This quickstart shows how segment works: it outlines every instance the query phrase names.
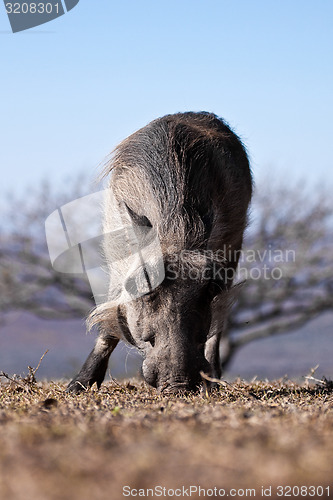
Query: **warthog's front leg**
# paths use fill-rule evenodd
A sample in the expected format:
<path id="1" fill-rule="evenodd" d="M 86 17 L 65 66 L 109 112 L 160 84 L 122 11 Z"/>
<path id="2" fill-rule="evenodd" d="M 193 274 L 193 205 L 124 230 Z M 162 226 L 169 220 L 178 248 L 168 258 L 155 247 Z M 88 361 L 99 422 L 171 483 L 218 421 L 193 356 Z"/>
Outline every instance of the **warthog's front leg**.
<path id="1" fill-rule="evenodd" d="M 120 340 L 109 335 L 102 335 L 97 340 L 94 349 L 92 350 L 80 371 L 69 384 L 67 388 L 67 392 L 75 393 L 77 394 L 89 388 L 96 382 L 98 387 L 99 388 L 103 382 L 108 365 L 109 358 L 119 341 Z"/>

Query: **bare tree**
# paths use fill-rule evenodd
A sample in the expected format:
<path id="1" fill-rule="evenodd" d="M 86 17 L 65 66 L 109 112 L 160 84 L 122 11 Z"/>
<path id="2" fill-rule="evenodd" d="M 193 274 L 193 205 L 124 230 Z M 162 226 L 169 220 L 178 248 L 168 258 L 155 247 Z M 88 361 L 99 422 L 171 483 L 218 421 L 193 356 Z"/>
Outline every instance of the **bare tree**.
<path id="1" fill-rule="evenodd" d="M 240 276 L 246 279 L 230 317 L 229 333 L 223 342 L 223 364 L 225 368 L 238 348 L 252 341 L 292 330 L 302 326 L 322 312 L 333 309 L 333 271 L 332 202 L 328 192 L 321 186 L 314 190 L 302 183 L 286 184 L 269 181 L 256 190 L 252 213 L 252 224 L 249 229 L 239 265 Z"/>
<path id="2" fill-rule="evenodd" d="M 66 203 L 89 193 L 91 187 L 88 180 L 84 175 L 77 178 L 67 180 L 66 185 L 56 189 L 47 181 L 42 182 L 39 186 L 26 190 L 23 196 L 8 195 L 1 210 L 3 214 L 0 224 L 0 318 L 6 312 L 13 310 L 25 310 L 44 318 L 51 319 L 62 319 L 85 316 L 94 305 L 92 294 L 88 281 L 81 275 L 71 275 L 57 272 L 52 268 L 46 242 L 44 224 L 47 217 L 56 209 Z"/>
<path id="3" fill-rule="evenodd" d="M 225 368 L 238 348 L 254 340 L 289 331 L 303 325 L 318 314 L 333 308 L 333 276 L 332 201 L 323 188 L 312 190 L 301 184 L 286 185 L 270 182 L 262 183 L 256 190 L 252 208 L 252 215 L 243 251 L 240 256 L 237 280 L 241 282 L 237 299 L 230 316 L 229 333 L 222 341 L 222 357 Z M 45 240 L 44 223 L 48 215 L 59 206 L 89 193 L 91 186 L 86 178 L 82 177 L 66 183 L 67 188 L 56 190 L 47 181 L 26 193 L 23 198 L 8 197 L 1 210 L 3 214 L 0 223 L 0 316 L 11 310 L 26 310 L 44 318 L 61 319 L 85 316 L 94 305 L 93 296 L 88 281 L 81 275 L 72 275 L 55 272 L 51 265 Z"/>

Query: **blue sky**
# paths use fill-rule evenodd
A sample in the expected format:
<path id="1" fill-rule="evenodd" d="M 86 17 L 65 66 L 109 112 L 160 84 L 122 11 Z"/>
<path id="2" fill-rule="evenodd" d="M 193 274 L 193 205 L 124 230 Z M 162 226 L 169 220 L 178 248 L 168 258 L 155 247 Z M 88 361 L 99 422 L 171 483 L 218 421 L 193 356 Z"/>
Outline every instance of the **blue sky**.
<path id="1" fill-rule="evenodd" d="M 93 177 L 101 160 L 122 139 L 154 118 L 169 113 L 188 110 L 209 110 L 225 118 L 242 138 L 248 147 L 255 177 L 304 177 L 317 184 L 327 175 L 332 182 L 333 40 L 333 3 L 329 0 L 295 0 L 291 2 L 267 0 L 191 0 L 145 1 L 80 0 L 79 4 L 67 14 L 45 25 L 12 35 L 3 4 L 0 5 L 0 52 L 1 70 L 0 147 L 1 190 L 24 189 L 47 177 L 56 183 L 77 172 L 86 171 Z"/>

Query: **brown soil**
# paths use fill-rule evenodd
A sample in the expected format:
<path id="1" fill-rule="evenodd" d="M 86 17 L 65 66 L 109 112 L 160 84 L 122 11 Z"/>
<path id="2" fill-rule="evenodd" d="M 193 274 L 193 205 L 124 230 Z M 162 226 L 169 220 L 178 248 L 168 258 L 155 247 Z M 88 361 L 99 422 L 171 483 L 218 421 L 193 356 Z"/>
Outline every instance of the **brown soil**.
<path id="1" fill-rule="evenodd" d="M 66 395 L 63 383 L 39 383 L 18 378 L 16 382 L 5 380 L 0 387 L 0 498 L 17 500 L 78 499 L 121 499 L 131 490 L 132 495 L 152 498 L 179 497 L 202 498 L 223 495 L 235 498 L 264 498 L 262 486 L 272 498 L 325 498 L 333 495 L 333 400 L 332 383 L 327 381 L 313 386 L 301 385 L 283 381 L 246 383 L 240 380 L 232 384 L 223 383 L 209 394 L 205 393 L 177 396 L 161 395 L 138 380 L 118 384 L 114 382 L 103 385 L 100 391 L 93 389 L 78 396 Z M 279 486 L 295 488 L 282 490 Z"/>

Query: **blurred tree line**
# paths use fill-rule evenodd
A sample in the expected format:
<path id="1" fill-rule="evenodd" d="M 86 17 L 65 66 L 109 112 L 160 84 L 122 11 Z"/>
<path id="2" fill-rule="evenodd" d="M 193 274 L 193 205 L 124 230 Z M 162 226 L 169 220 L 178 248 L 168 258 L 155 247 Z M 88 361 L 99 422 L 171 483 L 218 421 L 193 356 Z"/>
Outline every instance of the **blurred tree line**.
<path id="1" fill-rule="evenodd" d="M 239 294 L 230 314 L 228 334 L 222 341 L 222 359 L 225 368 L 239 347 L 254 340 L 290 331 L 303 325 L 320 313 L 333 309 L 333 276 L 332 200 L 324 188 L 311 189 L 301 183 L 278 183 L 268 179 L 256 188 L 250 215 L 250 221 L 240 259 L 238 272 Z M 65 189 L 55 189 L 50 182 L 44 182 L 30 191 L 23 198 L 12 195 L 2 200 L 0 228 L 0 328 L 7 312 L 14 310 L 24 310 L 46 319 L 84 318 L 95 304 L 88 280 L 82 275 L 73 275 L 56 272 L 51 265 L 46 242 L 44 224 L 47 217 L 60 206 L 92 192 L 88 179 L 82 175 L 66 183 Z"/>

